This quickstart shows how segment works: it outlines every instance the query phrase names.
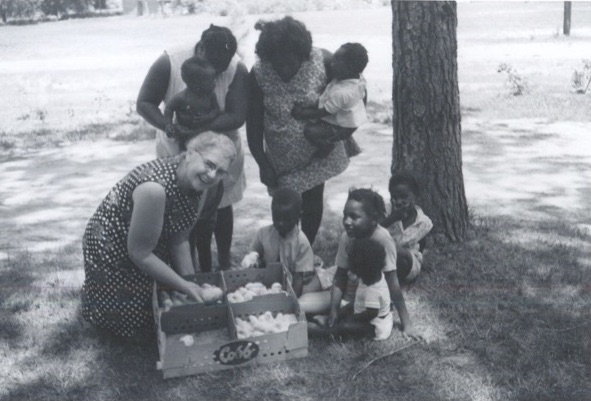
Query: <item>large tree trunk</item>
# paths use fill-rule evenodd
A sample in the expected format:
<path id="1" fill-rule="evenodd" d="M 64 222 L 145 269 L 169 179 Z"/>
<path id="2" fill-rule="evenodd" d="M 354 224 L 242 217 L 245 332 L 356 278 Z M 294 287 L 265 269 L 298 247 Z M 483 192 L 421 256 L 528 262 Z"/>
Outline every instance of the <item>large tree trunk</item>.
<path id="1" fill-rule="evenodd" d="M 391 171 L 408 170 L 415 175 L 423 191 L 418 202 L 434 223 L 433 232 L 437 238 L 460 242 L 465 238 L 469 224 L 469 219 L 462 172 L 461 133 L 461 123 L 457 67 L 457 44 L 456 35 L 457 15 L 455 2 L 429 2 L 392 0 L 393 21 L 392 26 L 393 52 L 393 131 L 394 139 Z"/>

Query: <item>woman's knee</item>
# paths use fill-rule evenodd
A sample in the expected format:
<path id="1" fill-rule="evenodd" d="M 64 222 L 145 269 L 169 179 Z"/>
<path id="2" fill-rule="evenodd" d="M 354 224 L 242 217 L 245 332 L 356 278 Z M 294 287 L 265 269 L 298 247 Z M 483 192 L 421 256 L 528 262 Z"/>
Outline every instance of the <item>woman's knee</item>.
<path id="1" fill-rule="evenodd" d="M 322 314 L 327 313 L 330 308 L 330 291 L 320 291 L 316 292 L 311 292 L 305 293 L 299 297 L 298 302 L 302 311 L 305 313 L 314 314 Z"/>

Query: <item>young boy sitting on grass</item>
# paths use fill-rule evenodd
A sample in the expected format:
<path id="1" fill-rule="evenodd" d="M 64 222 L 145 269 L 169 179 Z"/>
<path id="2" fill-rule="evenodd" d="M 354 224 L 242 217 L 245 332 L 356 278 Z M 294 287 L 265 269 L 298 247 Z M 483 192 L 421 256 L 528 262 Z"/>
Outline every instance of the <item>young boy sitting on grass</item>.
<path id="1" fill-rule="evenodd" d="M 388 339 L 391 334 L 393 326 L 393 315 L 390 308 L 391 301 L 389 288 L 384 276 L 383 269 L 385 265 L 386 253 L 383 245 L 371 238 L 359 238 L 353 240 L 350 252 L 350 269 L 359 279 L 359 283 L 355 292 L 355 298 L 353 303 L 349 303 L 339 309 L 336 323 L 331 327 L 326 329 L 328 333 L 335 335 L 351 335 L 372 338 L 379 341 Z"/>
<path id="2" fill-rule="evenodd" d="M 279 189 L 273 196 L 271 207 L 273 224 L 260 228 L 257 232 L 250 249 L 256 253 L 255 258 L 252 257 L 253 253 L 246 255 L 242 263 L 242 267 L 251 268 L 262 267 L 269 263 L 280 262 L 292 275 L 293 280 L 292 285 L 297 297 L 302 295 L 304 284 L 314 278 L 314 257 L 312 248 L 307 238 L 300 229 L 298 224 L 301 216 L 301 209 L 302 199 L 300 194 L 290 189 Z"/>
<path id="3" fill-rule="evenodd" d="M 413 175 L 408 172 L 403 171 L 393 174 L 389 181 L 389 190 L 391 198 L 391 212 L 380 224 L 387 229 L 394 240 L 397 250 L 397 272 L 398 278 L 401 283 L 409 282 L 415 279 L 419 274 L 423 260 L 423 256 L 420 243 L 430 231 L 434 225 L 430 219 L 416 203 L 419 192 L 419 185 Z"/>

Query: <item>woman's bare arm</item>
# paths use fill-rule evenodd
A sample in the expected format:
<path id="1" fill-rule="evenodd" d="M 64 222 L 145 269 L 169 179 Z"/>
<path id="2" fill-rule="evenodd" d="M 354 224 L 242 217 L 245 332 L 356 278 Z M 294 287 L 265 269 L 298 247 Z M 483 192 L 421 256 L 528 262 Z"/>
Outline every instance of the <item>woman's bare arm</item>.
<path id="1" fill-rule="evenodd" d="M 166 198 L 165 189 L 159 184 L 152 182 L 146 182 L 138 186 L 133 193 L 133 199 L 134 203 L 127 241 L 127 247 L 130 258 L 138 268 L 157 281 L 187 294 L 196 300 L 200 299 L 196 284 L 185 280 L 170 267 L 153 253 L 161 234 L 163 224 Z"/>
<path id="2" fill-rule="evenodd" d="M 273 187 L 276 183 L 276 179 L 275 172 L 264 150 L 264 111 L 263 94 L 255 76 L 254 71 L 251 71 L 249 79 L 249 86 L 250 100 L 248 106 L 248 112 L 246 122 L 246 130 L 249 149 L 259 167 L 260 173 L 260 179 L 263 184 Z"/>
<path id="3" fill-rule="evenodd" d="M 160 130 L 164 130 L 166 123 L 165 119 L 159 107 L 165 97 L 169 85 L 171 66 L 169 57 L 165 52 L 152 64 L 141 86 L 136 102 L 136 108 L 138 113 L 149 123 Z"/>
<path id="4" fill-rule="evenodd" d="M 195 274 L 195 270 L 191 255 L 191 246 L 189 240 L 190 233 L 192 229 L 192 227 L 184 231 L 172 235 L 169 245 L 172 261 L 175 270 L 179 275 L 183 276 Z"/>
<path id="5" fill-rule="evenodd" d="M 233 80 L 226 95 L 224 112 L 218 115 L 212 122 L 207 125 L 207 129 L 220 132 L 238 129 L 245 123 L 248 105 L 249 96 L 248 89 L 248 71 L 244 63 L 239 62 Z"/>
<path id="6" fill-rule="evenodd" d="M 320 49 L 322 53 L 324 63 L 327 76 L 327 83 L 331 81 L 333 79 L 333 75 L 331 67 L 331 63 L 333 56 L 333 54 L 329 51 L 325 49 Z"/>

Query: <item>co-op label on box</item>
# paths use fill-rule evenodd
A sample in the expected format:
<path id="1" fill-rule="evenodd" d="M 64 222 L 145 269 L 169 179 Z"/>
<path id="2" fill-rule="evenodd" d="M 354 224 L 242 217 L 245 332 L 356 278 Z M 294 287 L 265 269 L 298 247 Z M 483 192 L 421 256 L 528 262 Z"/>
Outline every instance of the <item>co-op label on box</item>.
<path id="1" fill-rule="evenodd" d="M 259 352 L 259 348 L 257 344 L 250 341 L 237 341 L 225 345 L 214 352 L 214 360 L 224 365 L 238 365 L 249 361 L 256 358 Z"/>

